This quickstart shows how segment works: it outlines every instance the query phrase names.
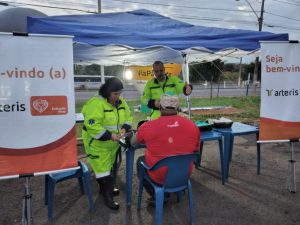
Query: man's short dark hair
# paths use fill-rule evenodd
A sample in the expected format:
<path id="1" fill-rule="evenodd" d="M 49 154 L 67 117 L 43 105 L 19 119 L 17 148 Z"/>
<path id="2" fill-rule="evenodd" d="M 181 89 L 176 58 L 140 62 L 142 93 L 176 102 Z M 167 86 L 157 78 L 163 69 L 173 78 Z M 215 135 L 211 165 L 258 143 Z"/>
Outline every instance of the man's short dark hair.
<path id="1" fill-rule="evenodd" d="M 153 67 L 157 65 L 163 65 L 165 64 L 161 61 L 156 61 L 153 63 Z"/>

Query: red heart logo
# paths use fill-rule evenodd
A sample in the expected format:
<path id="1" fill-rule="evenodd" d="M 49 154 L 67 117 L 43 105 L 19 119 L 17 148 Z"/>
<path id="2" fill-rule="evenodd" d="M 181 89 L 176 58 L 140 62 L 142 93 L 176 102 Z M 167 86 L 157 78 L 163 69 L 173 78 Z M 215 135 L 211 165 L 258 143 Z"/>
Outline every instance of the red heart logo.
<path id="1" fill-rule="evenodd" d="M 48 101 L 46 100 L 40 99 L 38 99 L 34 101 L 33 104 L 33 108 L 39 112 L 41 113 L 45 111 L 47 109 L 48 105 Z"/>

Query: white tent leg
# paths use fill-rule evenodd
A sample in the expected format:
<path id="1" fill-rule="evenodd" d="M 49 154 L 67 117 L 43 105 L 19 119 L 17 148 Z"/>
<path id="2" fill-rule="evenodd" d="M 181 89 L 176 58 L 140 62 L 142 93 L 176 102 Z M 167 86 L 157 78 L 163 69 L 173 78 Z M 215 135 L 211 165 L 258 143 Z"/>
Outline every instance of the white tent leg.
<path id="1" fill-rule="evenodd" d="M 293 193 L 297 192 L 296 191 L 296 187 L 295 174 L 295 164 L 296 162 L 294 158 L 294 141 L 290 141 L 290 153 L 289 168 L 288 173 L 289 179 L 288 183 L 289 187 L 289 191 Z"/>
<path id="2" fill-rule="evenodd" d="M 29 176 L 27 176 L 25 177 L 24 192 L 23 201 L 22 218 L 22 225 L 30 225 L 32 224 L 31 207 L 31 195 L 29 189 Z"/>
<path id="3" fill-rule="evenodd" d="M 104 84 L 105 82 L 105 70 L 103 65 L 100 65 L 100 69 L 101 79 L 101 84 Z"/>
<path id="4" fill-rule="evenodd" d="M 183 79 L 187 84 L 191 83 L 189 81 L 189 67 L 187 59 L 187 56 L 186 55 L 182 56 L 184 57 L 183 74 Z M 188 110 L 189 119 L 191 119 L 191 111 L 190 100 L 190 96 L 186 96 L 186 99 Z"/>

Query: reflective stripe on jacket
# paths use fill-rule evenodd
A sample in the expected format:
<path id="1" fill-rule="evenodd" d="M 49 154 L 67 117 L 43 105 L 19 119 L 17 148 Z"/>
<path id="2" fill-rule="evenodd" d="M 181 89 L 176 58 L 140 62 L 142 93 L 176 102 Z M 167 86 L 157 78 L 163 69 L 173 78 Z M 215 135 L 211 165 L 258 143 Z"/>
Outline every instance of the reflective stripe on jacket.
<path id="1" fill-rule="evenodd" d="M 82 113 L 84 117 L 84 125 L 88 134 L 89 134 L 90 138 L 99 139 L 106 130 L 112 133 L 119 134 L 122 125 L 126 124 L 131 125 L 132 123 L 132 119 L 129 108 L 125 100 L 121 96 L 120 99 L 121 102 L 117 108 L 112 105 L 103 97 L 97 96 L 93 97 L 83 106 Z"/>
<path id="2" fill-rule="evenodd" d="M 115 157 L 116 152 L 119 145 L 118 142 L 110 140 L 103 141 L 99 140 L 107 131 L 117 134 L 119 133 L 123 125 L 126 124 L 131 126 L 132 120 L 129 107 L 124 99 L 120 97 L 120 103 L 117 108 L 112 105 L 104 98 L 96 96 L 89 99 L 83 107 L 82 112 L 84 119 L 84 128 L 82 131 L 82 136 L 84 144 L 85 150 L 89 158 L 88 159 L 94 171 L 97 176 L 108 172 L 111 170 Z"/>

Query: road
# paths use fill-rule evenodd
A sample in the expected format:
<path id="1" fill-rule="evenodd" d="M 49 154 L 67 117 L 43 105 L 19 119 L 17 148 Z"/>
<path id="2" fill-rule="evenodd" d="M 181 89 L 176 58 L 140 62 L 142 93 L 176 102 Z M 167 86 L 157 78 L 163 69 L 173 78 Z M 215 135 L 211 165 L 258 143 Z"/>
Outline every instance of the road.
<path id="1" fill-rule="evenodd" d="M 246 88 L 239 88 L 235 87 L 221 88 L 219 89 L 214 87 L 212 90 L 209 88 L 205 88 L 198 86 L 194 86 L 194 89 L 192 94 L 191 97 L 210 97 L 212 94 L 212 97 L 221 96 L 227 97 L 240 96 L 246 96 Z M 98 90 L 76 90 L 75 94 L 75 98 L 77 102 L 85 101 L 94 95 L 97 94 Z M 124 89 L 123 93 L 123 97 L 128 100 L 136 100 L 140 99 L 140 95 L 134 87 L 129 86 Z M 257 88 L 256 93 L 256 95 L 260 95 L 260 88 Z M 252 90 L 253 89 L 249 88 L 248 94 L 252 96 Z"/>

